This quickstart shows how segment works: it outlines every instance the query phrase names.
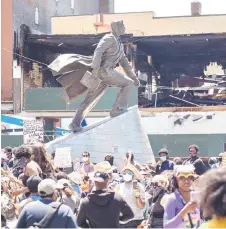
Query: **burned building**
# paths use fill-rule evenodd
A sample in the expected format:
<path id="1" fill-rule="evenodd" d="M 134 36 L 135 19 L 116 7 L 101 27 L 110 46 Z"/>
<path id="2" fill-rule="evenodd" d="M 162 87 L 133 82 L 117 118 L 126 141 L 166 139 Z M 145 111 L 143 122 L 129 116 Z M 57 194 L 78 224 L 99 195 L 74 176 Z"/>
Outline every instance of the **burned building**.
<path id="1" fill-rule="evenodd" d="M 214 62 L 226 69 L 226 33 L 222 33 L 220 34 L 200 34 L 161 36 L 137 37 L 133 41 L 136 46 L 136 69 L 147 75 L 147 83 L 153 97 L 144 98 L 145 84 L 140 89 L 140 105 L 147 106 L 154 106 L 155 102 L 152 99 L 158 97 L 157 106 L 161 106 L 165 107 L 170 106 L 174 107 L 175 106 L 193 106 L 226 105 L 226 89 L 223 82 L 225 81 L 225 74 L 216 79 L 212 79 L 204 74 L 204 70 L 210 63 Z M 204 85 L 208 83 L 208 86 Z"/>
<path id="2" fill-rule="evenodd" d="M 154 36 L 136 37 L 131 34 L 126 34 L 122 38 L 127 56 L 137 73 L 145 75 L 144 79 L 141 79 L 141 86 L 138 91 L 138 104 L 142 107 L 189 107 L 212 106 L 222 106 L 226 105 L 225 79 L 224 75 L 212 79 L 204 74 L 204 69 L 212 62 L 218 63 L 224 70 L 226 67 L 226 32 L 219 34 L 204 34 L 186 35 L 164 36 Z M 25 36 L 22 56 L 23 55 L 30 59 L 17 58 L 21 61 L 23 68 L 23 85 L 24 105 L 28 100 L 25 95 L 33 88 L 49 88 L 53 91 L 60 86 L 50 71 L 47 66 L 59 55 L 65 53 L 75 53 L 85 55 L 92 55 L 97 44 L 104 34 L 70 35 L 41 35 L 29 34 L 25 26 L 23 30 Z M 149 91 L 149 97 L 144 96 L 147 87 Z M 62 109 L 59 106 L 58 110 Z"/>

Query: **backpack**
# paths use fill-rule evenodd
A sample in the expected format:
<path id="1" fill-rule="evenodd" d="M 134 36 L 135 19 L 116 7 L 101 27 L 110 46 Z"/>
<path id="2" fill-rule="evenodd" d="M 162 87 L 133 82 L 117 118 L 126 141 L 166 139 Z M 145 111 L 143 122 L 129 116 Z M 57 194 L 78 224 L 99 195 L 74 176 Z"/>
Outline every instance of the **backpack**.
<path id="1" fill-rule="evenodd" d="M 51 208 L 40 222 L 36 222 L 32 225 L 29 227 L 28 227 L 29 229 L 40 228 L 49 228 L 50 225 L 53 219 L 56 214 L 56 213 L 62 204 L 63 203 L 56 202 L 51 205 Z"/>

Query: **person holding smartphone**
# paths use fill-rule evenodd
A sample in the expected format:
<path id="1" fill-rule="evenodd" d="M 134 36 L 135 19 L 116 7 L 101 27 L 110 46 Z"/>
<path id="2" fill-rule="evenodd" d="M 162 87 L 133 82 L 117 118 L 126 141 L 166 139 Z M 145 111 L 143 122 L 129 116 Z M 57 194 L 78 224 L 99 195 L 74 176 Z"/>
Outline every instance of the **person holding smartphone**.
<path id="1" fill-rule="evenodd" d="M 145 202 L 145 189 L 143 185 L 138 181 L 139 176 L 138 178 L 139 171 L 133 166 L 126 166 L 122 171 L 124 183 L 122 183 L 117 186 L 116 185 L 115 191 L 121 195 L 125 200 L 134 212 L 134 216 L 133 218 L 129 220 L 124 222 L 120 222 L 122 228 L 137 228 L 138 225 L 140 225 L 144 218 Z"/>
<path id="2" fill-rule="evenodd" d="M 193 187 L 193 183 L 195 179 L 194 166 L 188 166 L 182 165 L 177 167 L 173 178 L 175 191 L 167 197 L 167 201 L 164 207 L 164 217 L 163 224 L 164 228 L 195 228 L 199 227 L 201 223 L 201 219 L 200 210 L 193 191 L 192 192 Z"/>

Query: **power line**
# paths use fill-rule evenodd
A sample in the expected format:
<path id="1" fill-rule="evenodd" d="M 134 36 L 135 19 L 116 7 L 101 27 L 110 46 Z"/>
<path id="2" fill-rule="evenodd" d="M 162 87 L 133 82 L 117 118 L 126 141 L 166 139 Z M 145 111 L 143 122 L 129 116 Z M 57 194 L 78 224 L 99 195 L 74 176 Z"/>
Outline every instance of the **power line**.
<path id="1" fill-rule="evenodd" d="M 21 55 L 7 49 L 1 47 L 1 49 L 5 51 L 13 54 L 22 58 L 27 59 L 29 60 L 45 66 L 48 67 L 49 65 L 42 62 L 40 62 L 31 58 L 29 58 L 25 56 Z M 198 88 L 196 87 L 184 87 L 178 88 L 179 87 L 174 88 L 176 87 L 162 86 L 154 86 L 157 88 L 165 90 L 172 89 L 184 90 L 188 90 L 194 88 Z M 200 89 L 208 90 L 209 89 L 215 89 L 224 88 L 216 85 L 212 85 L 214 86 L 208 86 L 204 88 L 199 87 L 201 88 Z M 146 86 L 142 86 L 142 84 L 140 87 L 146 88 Z"/>
<path id="2" fill-rule="evenodd" d="M 1 49 L 7 52 L 9 52 L 17 56 L 21 57 L 25 59 L 27 59 L 40 64 L 42 65 L 49 66 L 46 64 L 33 59 L 29 58 L 25 56 L 21 55 L 9 50 L 2 47 L 1 48 Z"/>

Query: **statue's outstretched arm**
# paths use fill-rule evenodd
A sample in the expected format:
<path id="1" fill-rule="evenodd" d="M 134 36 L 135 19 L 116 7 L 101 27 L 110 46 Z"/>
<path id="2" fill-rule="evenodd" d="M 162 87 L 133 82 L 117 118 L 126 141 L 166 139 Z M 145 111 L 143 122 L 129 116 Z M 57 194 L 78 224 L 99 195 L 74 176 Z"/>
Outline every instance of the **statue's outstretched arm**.
<path id="1" fill-rule="evenodd" d="M 138 78 L 130 64 L 126 56 L 125 57 L 125 53 L 119 61 L 120 66 L 121 65 L 125 72 L 127 76 L 134 80 L 135 84 L 135 85 L 139 87 L 140 85 L 139 79 Z"/>
<path id="2" fill-rule="evenodd" d="M 102 58 L 103 53 L 110 47 L 111 47 L 113 43 L 113 39 L 110 37 L 105 37 L 103 38 L 102 38 L 98 44 L 97 48 L 95 49 L 92 62 L 91 67 L 91 68 L 95 70 L 95 69 L 99 69 L 101 64 Z"/>
<path id="3" fill-rule="evenodd" d="M 124 70 L 127 76 L 131 78 L 132 79 L 133 79 L 137 78 L 136 74 L 135 74 L 133 69 L 130 64 L 126 56 L 125 57 L 125 53 L 119 61 L 119 63 Z"/>

